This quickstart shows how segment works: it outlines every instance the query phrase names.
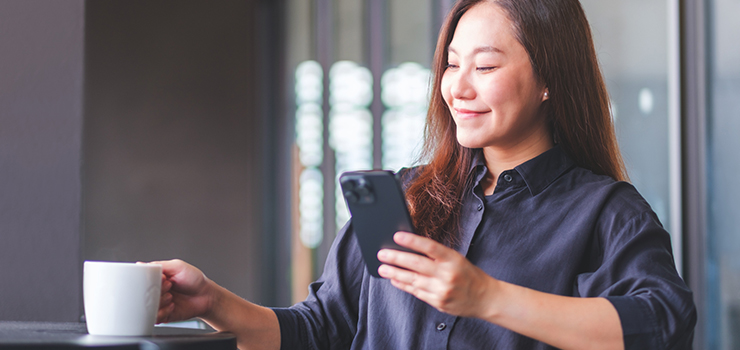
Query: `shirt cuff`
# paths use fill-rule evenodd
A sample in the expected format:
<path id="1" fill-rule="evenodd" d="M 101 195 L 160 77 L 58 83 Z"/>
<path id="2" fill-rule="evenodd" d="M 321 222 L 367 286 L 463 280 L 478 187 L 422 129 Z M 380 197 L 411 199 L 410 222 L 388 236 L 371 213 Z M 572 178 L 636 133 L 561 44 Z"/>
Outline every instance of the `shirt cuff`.
<path id="1" fill-rule="evenodd" d="M 286 308 L 271 308 L 276 315 L 280 326 L 281 350 L 298 349 L 307 348 L 308 343 L 306 325 L 302 321 L 302 317 L 297 311 Z"/>
<path id="2" fill-rule="evenodd" d="M 610 301 L 617 311 L 619 316 L 622 328 L 625 350 L 632 349 L 660 349 L 662 341 L 660 339 L 661 335 L 657 322 L 656 317 L 650 310 L 649 306 L 638 297 L 630 296 L 609 296 L 605 298 Z"/>

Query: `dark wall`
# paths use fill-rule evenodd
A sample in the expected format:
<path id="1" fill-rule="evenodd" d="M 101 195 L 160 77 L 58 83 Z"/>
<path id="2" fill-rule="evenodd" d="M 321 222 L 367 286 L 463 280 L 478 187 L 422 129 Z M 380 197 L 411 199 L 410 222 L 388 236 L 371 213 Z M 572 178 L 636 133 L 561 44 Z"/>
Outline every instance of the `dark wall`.
<path id="1" fill-rule="evenodd" d="M 0 6 L 0 320 L 74 321 L 78 319 L 81 301 L 80 278 L 80 168 L 82 133 L 84 4 L 82 0 L 56 1 L 30 0 L 2 0 Z"/>
<path id="2" fill-rule="evenodd" d="M 88 1 L 86 9 L 86 69 L 84 151 L 84 259 L 91 260 L 146 261 L 160 259 L 181 258 L 199 267 L 211 278 L 239 295 L 258 302 L 265 300 L 262 289 L 265 277 L 262 262 L 266 251 L 265 212 L 273 209 L 263 203 L 264 191 L 270 190 L 262 171 L 272 161 L 263 146 L 266 140 L 276 136 L 265 129 L 260 103 L 266 94 L 261 88 L 260 73 L 265 67 L 261 61 L 258 36 L 259 8 L 257 1 L 183 1 L 120 0 L 116 1 Z"/>
<path id="3" fill-rule="evenodd" d="M 287 237 L 291 221 L 278 208 L 289 207 L 289 148 L 292 135 L 279 105 L 280 81 L 280 0 L 186 0 L 182 1 L 138 0 L 84 1 L 0 0 L 0 268 L 0 320 L 77 321 L 82 311 L 81 271 L 83 259 L 127 261 L 182 258 L 198 266 L 211 278 L 240 295 L 262 304 L 279 305 L 287 301 Z"/>

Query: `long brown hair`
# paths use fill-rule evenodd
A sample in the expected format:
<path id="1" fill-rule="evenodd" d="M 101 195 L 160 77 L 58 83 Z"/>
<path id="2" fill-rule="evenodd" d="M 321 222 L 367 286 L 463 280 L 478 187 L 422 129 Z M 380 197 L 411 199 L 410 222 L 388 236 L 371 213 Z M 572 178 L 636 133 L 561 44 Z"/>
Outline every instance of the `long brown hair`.
<path id="1" fill-rule="evenodd" d="M 609 98 L 596 57 L 589 25 L 578 0 L 492 0 L 493 3 L 501 7 L 511 20 L 517 38 L 527 51 L 536 76 L 544 82 L 549 91 L 549 98 L 543 104 L 555 142 L 580 166 L 598 174 L 607 175 L 616 180 L 627 180 L 627 175 L 618 146 L 609 108 Z M 462 200 L 465 192 L 472 187 L 470 172 L 474 158 L 481 149 L 472 149 L 461 146 L 456 139 L 456 126 L 440 91 L 442 77 L 447 65 L 448 48 L 460 19 L 465 12 L 478 3 L 491 0 L 462 0 L 457 2 L 445 20 L 439 36 L 433 61 L 433 82 L 425 132 L 425 141 L 422 158 L 429 160 L 428 164 L 419 170 L 416 180 L 405 190 L 416 232 L 448 245 L 453 245 L 456 241 L 460 220 Z"/>

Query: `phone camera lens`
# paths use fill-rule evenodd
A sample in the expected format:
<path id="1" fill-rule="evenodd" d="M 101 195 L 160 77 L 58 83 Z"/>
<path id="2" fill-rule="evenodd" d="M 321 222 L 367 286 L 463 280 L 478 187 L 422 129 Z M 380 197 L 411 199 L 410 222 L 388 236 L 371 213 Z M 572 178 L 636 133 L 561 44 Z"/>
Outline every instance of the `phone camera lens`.
<path id="1" fill-rule="evenodd" d="M 356 186 L 356 181 L 351 179 L 344 179 L 343 178 L 342 183 L 344 189 L 349 191 L 353 190 Z"/>
<path id="2" fill-rule="evenodd" d="M 365 186 L 361 186 L 356 189 L 357 194 L 361 197 L 364 197 L 370 194 L 370 193 L 369 189 Z"/>
<path id="3" fill-rule="evenodd" d="M 344 195 L 348 202 L 352 203 L 356 203 L 359 199 L 359 197 L 354 191 L 348 190 L 344 192 Z"/>
<path id="4" fill-rule="evenodd" d="M 364 179 L 359 179 L 357 185 L 355 189 L 360 197 L 365 197 L 369 195 L 371 193 L 370 188 L 370 184 Z"/>

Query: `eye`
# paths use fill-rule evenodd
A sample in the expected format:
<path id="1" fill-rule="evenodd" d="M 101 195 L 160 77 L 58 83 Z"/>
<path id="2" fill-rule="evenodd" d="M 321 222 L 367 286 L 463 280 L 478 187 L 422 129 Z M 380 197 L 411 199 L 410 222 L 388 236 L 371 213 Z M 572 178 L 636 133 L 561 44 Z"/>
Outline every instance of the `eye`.
<path id="1" fill-rule="evenodd" d="M 454 64 L 448 63 L 445 68 L 448 69 L 456 69 L 460 67 Z"/>
<path id="2" fill-rule="evenodd" d="M 497 68 L 498 67 L 492 66 L 486 66 L 484 67 L 476 67 L 476 70 L 482 72 L 488 72 L 493 70 Z"/>

